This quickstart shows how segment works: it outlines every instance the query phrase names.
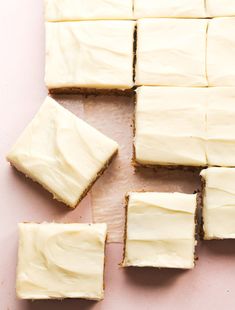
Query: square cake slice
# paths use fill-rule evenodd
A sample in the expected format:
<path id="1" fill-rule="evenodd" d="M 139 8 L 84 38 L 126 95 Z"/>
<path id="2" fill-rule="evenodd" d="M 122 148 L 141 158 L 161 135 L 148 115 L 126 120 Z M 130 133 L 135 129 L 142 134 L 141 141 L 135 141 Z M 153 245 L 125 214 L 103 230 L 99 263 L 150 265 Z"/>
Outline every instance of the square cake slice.
<path id="1" fill-rule="evenodd" d="M 206 127 L 206 94 L 207 88 L 162 87 L 143 86 L 137 89 L 137 98 L 135 116 L 134 160 L 138 164 L 148 166 L 148 165 L 157 166 L 207 166 L 204 139 Z"/>
<path id="2" fill-rule="evenodd" d="M 206 42 L 207 20 L 198 19 L 155 18 L 157 19 L 140 19 L 137 23 L 137 51 L 136 74 L 136 85 L 171 86 L 207 86 L 206 69 Z"/>
<path id="3" fill-rule="evenodd" d="M 59 0 L 45 0 L 45 19 L 48 21 L 70 21 L 83 20 L 116 19 L 133 19 L 133 5 L 132 0 Z"/>
<path id="4" fill-rule="evenodd" d="M 205 240 L 218 239 L 235 239 L 235 168 L 227 168 L 211 167 L 200 172 L 204 181 L 203 198 L 203 222 L 204 238 Z"/>
<path id="5" fill-rule="evenodd" d="M 235 1 L 233 0 L 206 0 L 206 3 L 208 16 L 213 17 L 218 17 L 235 16 Z"/>
<path id="6" fill-rule="evenodd" d="M 89 125 L 64 108 L 51 98 L 47 97 L 44 103 L 34 118 L 22 134 L 7 156 L 8 161 L 18 170 L 39 183 L 50 192 L 53 194 L 54 198 L 65 203 L 71 207 L 75 207 L 85 195 L 91 186 L 108 165 L 118 149 L 118 144 Z"/>
<path id="7" fill-rule="evenodd" d="M 21 223 L 19 226 L 19 244 L 18 255 L 17 278 L 16 288 L 18 297 L 22 299 L 51 299 L 80 298 L 92 300 L 99 300 L 103 299 L 104 293 L 104 275 L 105 245 L 107 230 L 106 224 L 68 224 L 46 223 L 39 224 L 29 223 Z"/>
<path id="8" fill-rule="evenodd" d="M 208 28 L 207 51 L 207 70 L 208 80 L 209 86 L 235 86 L 235 35 L 234 37 L 235 29 L 235 18 L 226 17 L 228 18 L 215 18 L 210 20 Z"/>
<path id="9" fill-rule="evenodd" d="M 50 91 L 69 92 L 83 88 L 102 89 L 114 89 L 123 90 L 133 88 L 133 46 L 135 21 L 120 21 L 116 20 L 108 21 L 99 21 L 62 22 L 56 23 L 46 23 L 46 69 L 45 78 L 46 84 Z"/>
<path id="10" fill-rule="evenodd" d="M 146 267 L 173 268 L 188 269 L 194 268 L 195 236 L 195 215 L 197 203 L 196 195 L 192 194 L 172 193 L 142 192 L 131 192 L 127 198 L 127 210 L 126 233 L 125 247 L 123 264 L 124 268 L 129 266 Z"/>
<path id="11" fill-rule="evenodd" d="M 212 87 L 207 89 L 209 94 L 208 99 L 207 118 L 206 149 L 208 164 L 210 166 L 231 166 L 235 167 L 235 99 L 235 87 Z"/>
<path id="12" fill-rule="evenodd" d="M 154 18 L 158 17 L 191 18 L 206 17 L 205 0 L 134 0 L 134 14 L 135 18 Z"/>

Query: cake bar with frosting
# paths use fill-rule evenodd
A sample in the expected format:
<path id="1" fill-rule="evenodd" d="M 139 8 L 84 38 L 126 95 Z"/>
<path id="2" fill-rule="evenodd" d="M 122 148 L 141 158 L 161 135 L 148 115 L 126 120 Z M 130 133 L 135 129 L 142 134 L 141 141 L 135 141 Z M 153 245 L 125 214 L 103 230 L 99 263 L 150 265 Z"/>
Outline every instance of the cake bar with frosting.
<path id="1" fill-rule="evenodd" d="M 174 166 L 206 166 L 207 163 L 204 140 L 205 136 L 205 123 L 206 111 L 205 98 L 206 88 L 163 87 L 152 87 L 144 86 L 137 89 L 135 117 L 134 159 L 135 163 L 147 166 L 149 165 Z"/>
<path id="2" fill-rule="evenodd" d="M 46 22 L 46 58 L 45 81 L 50 92 L 58 92 L 63 93 L 78 92 L 82 89 L 96 89 L 117 90 L 121 91 L 133 88 L 133 46 L 135 21 L 101 20 L 95 21 L 65 22 L 54 23 Z"/>
<path id="3" fill-rule="evenodd" d="M 185 166 L 189 167 L 204 166 L 214 166 L 235 167 L 235 139 L 234 135 L 235 129 L 235 87 L 183 88 L 185 87 L 158 87 L 144 86 L 137 89 L 136 99 L 135 122 L 134 153 L 134 163 L 147 166 Z"/>
<path id="4" fill-rule="evenodd" d="M 185 19 L 163 18 L 157 18 L 155 19 L 141 19 L 137 21 L 137 55 L 135 84 L 139 86 L 144 85 L 169 86 L 207 86 L 206 69 L 206 34 L 208 21 L 204 19 Z"/>
<path id="5" fill-rule="evenodd" d="M 105 245 L 107 229 L 106 224 L 68 224 L 46 223 L 39 224 L 31 223 L 21 223 L 19 226 L 19 240 L 18 259 L 16 288 L 18 297 L 22 299 L 51 299 L 80 298 L 92 300 L 99 300 L 103 299 L 104 293 L 104 271 Z"/>
<path id="6" fill-rule="evenodd" d="M 77 205 L 84 196 L 95 181 L 102 173 L 108 165 L 118 149 L 118 144 L 95 129 L 69 111 L 64 108 L 50 97 L 47 97 L 44 103 L 34 118 L 24 131 L 10 151 L 7 157 L 8 161 L 18 170 L 39 183 L 46 189 L 53 194 L 54 198 L 73 208 Z"/>
<path id="7" fill-rule="evenodd" d="M 203 179 L 204 186 L 203 187 L 203 225 L 204 239 L 208 240 L 215 239 L 235 239 L 235 169 L 233 168 L 211 167 L 207 169 L 201 171 L 201 175 Z"/>
<path id="8" fill-rule="evenodd" d="M 168 193 L 146 192 L 130 192 L 127 197 L 127 212 L 126 227 L 125 246 L 123 264 L 124 267 L 132 266 L 141 267 L 177 268 L 184 269 L 191 269 L 194 267 L 195 237 L 195 215 L 197 203 L 196 194 Z"/>

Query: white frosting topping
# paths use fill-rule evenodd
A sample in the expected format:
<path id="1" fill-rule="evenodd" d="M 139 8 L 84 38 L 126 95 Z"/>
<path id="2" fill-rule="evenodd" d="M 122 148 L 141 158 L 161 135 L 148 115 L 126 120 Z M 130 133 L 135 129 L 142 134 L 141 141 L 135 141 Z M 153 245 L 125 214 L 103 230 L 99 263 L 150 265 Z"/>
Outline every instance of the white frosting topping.
<path id="1" fill-rule="evenodd" d="M 23 299 L 45 299 L 54 298 L 58 299 L 65 298 L 81 298 L 98 300 L 103 299 L 104 290 L 103 285 L 104 261 L 104 251 L 107 229 L 106 224 L 66 224 L 45 223 L 41 224 L 19 224 L 19 230 L 20 234 L 18 256 L 17 279 L 17 296 Z"/>
<path id="2" fill-rule="evenodd" d="M 178 86 L 207 86 L 206 69 L 206 33 L 208 21 L 200 19 L 180 19 L 159 18 L 155 19 L 140 19 L 137 23 L 137 53 L 136 76 L 136 85 L 142 85 Z"/>
<path id="3" fill-rule="evenodd" d="M 24 131 L 8 155 L 8 159 L 17 169 L 42 185 L 54 195 L 56 199 L 60 200 L 72 207 L 75 207 L 81 196 L 89 186 L 96 178 L 99 173 L 105 166 L 113 154 L 117 151 L 118 147 L 117 143 L 107 137 L 61 106 L 48 96 L 44 103 L 32 121 Z"/>
<path id="4" fill-rule="evenodd" d="M 204 232 L 204 238 L 209 240 L 212 239 L 235 239 L 235 168 L 209 168 L 202 171 L 201 174 L 205 181 L 205 187 L 203 201 L 203 210 Z"/>
<path id="5" fill-rule="evenodd" d="M 235 16 L 235 1 L 233 0 L 206 0 L 207 10 L 208 15 L 212 17 L 219 16 L 225 17 L 226 16 Z"/>
<path id="6" fill-rule="evenodd" d="M 189 269 L 194 267 L 195 227 L 196 195 L 183 194 L 179 193 L 163 193 L 146 192 L 142 193 L 130 193 L 129 196 L 127 216 L 127 229 L 125 254 L 123 266 L 146 266 L 161 267 Z"/>
<path id="7" fill-rule="evenodd" d="M 207 60 L 207 71 L 209 86 L 235 86 L 235 52 L 234 54 L 235 46 L 235 18 L 231 18 L 215 18 L 210 20 L 208 29 Z"/>
<path id="8" fill-rule="evenodd" d="M 206 17 L 205 2 L 204 0 L 134 0 L 134 15 L 136 18 L 151 17 Z M 220 1 L 222 0 L 217 0 Z"/>
<path id="9" fill-rule="evenodd" d="M 133 12 L 132 7 L 133 5 L 132 0 L 45 0 L 45 19 L 48 21 L 61 21 L 84 20 L 109 19 L 133 19 Z"/>
<path id="10" fill-rule="evenodd" d="M 224 88 L 216 87 L 214 88 L 209 88 L 207 92 L 209 93 L 208 105 L 207 110 L 207 134 L 206 138 L 207 140 L 206 147 L 207 159 L 209 165 L 220 166 L 235 166 L 235 121 L 235 87 L 226 87 Z"/>
<path id="11" fill-rule="evenodd" d="M 140 87 L 137 91 L 137 100 L 135 116 L 135 141 L 134 141 L 136 161 L 141 164 L 160 165 L 177 165 L 202 166 L 206 166 L 206 158 L 204 140 L 206 123 L 205 122 L 206 115 L 205 96 L 207 89 L 203 88 L 151 87 Z"/>
<path id="12" fill-rule="evenodd" d="M 114 20 L 112 21 L 89 21 L 73 22 L 51 23 L 46 23 L 46 73 L 45 80 L 48 88 L 75 87 L 100 88 L 123 89 L 133 88 L 133 38 L 135 25 L 135 21 L 120 21 Z"/>

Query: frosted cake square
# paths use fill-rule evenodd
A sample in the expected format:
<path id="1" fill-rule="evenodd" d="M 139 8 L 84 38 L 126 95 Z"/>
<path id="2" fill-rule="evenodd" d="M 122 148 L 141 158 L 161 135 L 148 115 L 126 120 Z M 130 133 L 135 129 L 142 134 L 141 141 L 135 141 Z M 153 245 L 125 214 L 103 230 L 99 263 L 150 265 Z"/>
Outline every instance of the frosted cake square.
<path id="1" fill-rule="evenodd" d="M 40 224 L 28 223 L 21 223 L 19 226 L 19 244 L 18 255 L 17 278 L 16 288 L 18 297 L 22 299 L 52 299 L 79 298 L 95 300 L 99 300 L 103 299 L 104 293 L 104 271 L 105 245 L 107 229 L 106 224 L 67 224 L 45 223 Z"/>
<path id="2" fill-rule="evenodd" d="M 128 194 L 127 199 L 127 213 L 126 228 L 125 247 L 123 264 L 124 268 L 129 266 L 146 267 L 173 268 L 188 269 L 192 269 L 194 266 L 195 236 L 195 214 L 197 202 L 196 201 L 196 195 L 176 193 L 138 192 L 133 192 Z"/>
<path id="3" fill-rule="evenodd" d="M 235 168 L 225 168 L 211 167 L 200 172 L 204 181 L 203 194 L 203 221 L 204 239 L 208 240 L 215 239 L 235 239 Z"/>
<path id="4" fill-rule="evenodd" d="M 54 23 L 46 22 L 46 64 L 45 81 L 50 92 L 63 92 L 67 93 L 89 89 L 96 89 L 117 90 L 122 91 L 133 87 L 133 46 L 135 21 L 122 21 L 114 20 L 110 21 L 104 20 L 97 21 L 64 22 Z"/>
<path id="5" fill-rule="evenodd" d="M 69 111 L 64 108 L 51 98 L 47 97 L 40 109 L 29 125 L 28 125 L 7 156 L 8 161 L 18 170 L 39 183 L 46 189 L 53 194 L 54 198 L 73 208 L 77 205 L 84 196 L 95 181 L 102 173 L 108 165 L 118 149 L 118 144 L 95 129 Z"/>
<path id="6" fill-rule="evenodd" d="M 139 86 L 143 85 L 164 86 L 207 86 L 206 69 L 206 42 L 207 20 L 199 19 L 185 19 L 163 18 L 158 18 L 154 19 L 141 19 L 137 21 L 137 51 L 136 74 L 135 83 Z"/>
<path id="7" fill-rule="evenodd" d="M 135 120 L 134 155 L 134 162 L 141 165 L 164 166 L 206 166 L 207 162 L 206 158 L 205 145 L 206 119 L 206 94 L 207 88 L 162 87 L 143 86 L 137 89 L 136 99 Z"/>

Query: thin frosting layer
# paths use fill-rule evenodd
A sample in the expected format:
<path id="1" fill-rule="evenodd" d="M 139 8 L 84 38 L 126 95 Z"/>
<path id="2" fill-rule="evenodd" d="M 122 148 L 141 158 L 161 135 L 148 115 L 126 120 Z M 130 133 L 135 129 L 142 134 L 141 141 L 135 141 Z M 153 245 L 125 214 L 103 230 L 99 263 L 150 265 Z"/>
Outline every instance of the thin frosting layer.
<path id="1" fill-rule="evenodd" d="M 137 99 L 135 115 L 135 137 L 134 141 L 135 153 L 135 160 L 139 163 L 145 165 L 176 165 L 199 166 L 206 166 L 206 156 L 204 139 L 205 137 L 205 126 L 206 112 L 205 97 L 207 89 L 167 87 L 140 87 L 137 91 Z"/>
<path id="2" fill-rule="evenodd" d="M 205 2 L 204 0 L 134 0 L 134 14 L 135 18 L 145 18 L 166 17 L 193 18 L 202 17 L 200 18 L 206 17 Z"/>
<path id="3" fill-rule="evenodd" d="M 212 167 L 202 171 L 201 175 L 205 181 L 205 184 L 203 200 L 203 205 L 204 239 L 210 240 L 211 239 L 235 239 L 235 168 L 222 168 Z"/>
<path id="4" fill-rule="evenodd" d="M 58 224 L 54 223 L 32 224 L 25 224 L 21 223 L 19 227 L 20 238 L 19 242 L 17 276 L 17 296 L 23 299 L 46 299 L 81 298 L 98 300 L 103 299 L 104 291 L 103 277 L 104 269 L 104 251 L 107 229 L 106 224 Z"/>
<path id="5" fill-rule="evenodd" d="M 138 192 L 136 193 L 129 193 L 128 200 L 125 255 L 123 265 L 126 266 L 146 266 L 190 269 L 194 267 L 195 225 L 196 195 L 192 195 L 177 193 Z"/>
<path id="6" fill-rule="evenodd" d="M 87 21 L 59 23 L 46 23 L 46 66 L 45 81 L 48 89 L 76 87 L 112 89 L 129 89 L 133 87 L 133 42 L 135 23 L 134 21 L 116 21 L 118 20 L 106 21 Z"/>
<path id="7" fill-rule="evenodd" d="M 64 21 L 87 20 L 110 19 L 133 19 L 133 9 L 132 11 L 133 1 L 131 0 L 58 0 L 44 0 L 45 4 L 45 17 L 46 21 Z"/>
<path id="8" fill-rule="evenodd" d="M 17 169 L 39 183 L 54 195 L 54 197 L 71 207 L 75 207 L 83 194 L 97 177 L 99 173 L 118 149 L 117 143 L 104 135 L 64 108 L 51 98 L 47 97 L 44 103 L 34 118 L 22 134 L 8 155 L 7 158 Z"/>
<path id="9" fill-rule="evenodd" d="M 207 86 L 206 69 L 206 34 L 208 21 L 201 19 L 185 19 L 163 18 L 158 18 L 154 19 L 140 19 L 137 23 L 137 52 L 136 75 L 136 85 L 173 86 Z"/>

